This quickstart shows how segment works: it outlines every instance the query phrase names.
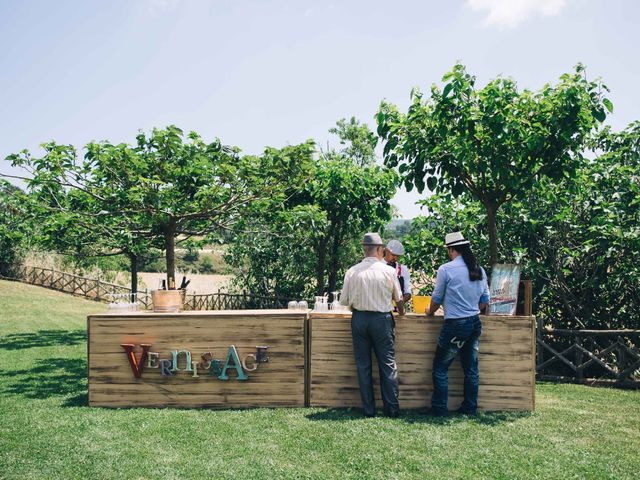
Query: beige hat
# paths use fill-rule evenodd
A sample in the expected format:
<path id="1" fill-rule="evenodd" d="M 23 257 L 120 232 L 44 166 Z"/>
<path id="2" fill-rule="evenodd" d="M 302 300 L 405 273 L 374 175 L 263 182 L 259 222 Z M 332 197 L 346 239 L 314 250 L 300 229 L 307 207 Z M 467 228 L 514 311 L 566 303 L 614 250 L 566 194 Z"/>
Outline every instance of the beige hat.
<path id="1" fill-rule="evenodd" d="M 391 252 L 394 255 L 400 255 L 398 256 L 404 255 L 405 251 L 403 245 L 399 241 L 394 239 L 389 241 L 386 246 L 387 250 Z"/>
<path id="2" fill-rule="evenodd" d="M 365 234 L 363 240 L 362 245 L 382 246 L 384 244 L 379 234 L 374 232 L 370 232 Z"/>
<path id="3" fill-rule="evenodd" d="M 453 246 L 469 244 L 470 242 L 466 240 L 461 232 L 452 232 L 445 236 L 445 247 L 451 247 Z"/>

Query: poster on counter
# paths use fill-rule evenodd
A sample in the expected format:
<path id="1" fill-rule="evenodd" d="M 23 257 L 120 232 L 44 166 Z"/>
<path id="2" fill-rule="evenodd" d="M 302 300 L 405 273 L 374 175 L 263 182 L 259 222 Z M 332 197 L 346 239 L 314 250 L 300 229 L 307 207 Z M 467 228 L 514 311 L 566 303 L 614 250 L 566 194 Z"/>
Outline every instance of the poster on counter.
<path id="1" fill-rule="evenodd" d="M 520 266 L 515 264 L 497 264 L 492 268 L 490 287 L 490 300 L 488 308 L 488 314 L 493 315 L 515 315 L 516 311 L 518 296 L 518 290 L 520 278 Z"/>

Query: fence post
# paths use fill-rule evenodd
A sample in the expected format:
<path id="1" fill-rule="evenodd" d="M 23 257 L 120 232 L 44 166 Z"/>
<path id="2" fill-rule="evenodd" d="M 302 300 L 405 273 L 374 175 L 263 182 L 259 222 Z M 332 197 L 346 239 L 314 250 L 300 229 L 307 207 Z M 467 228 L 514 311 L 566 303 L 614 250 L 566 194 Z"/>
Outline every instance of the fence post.
<path id="1" fill-rule="evenodd" d="M 524 280 L 524 316 L 532 316 L 532 280 Z"/>
<path id="2" fill-rule="evenodd" d="M 543 319 L 539 317 L 536 320 L 536 336 L 539 343 L 543 341 Z M 544 352 L 542 347 L 541 349 L 541 345 L 537 344 L 536 347 L 536 352 L 537 366 L 541 365 L 544 361 Z"/>
<path id="3" fill-rule="evenodd" d="M 582 339 L 579 334 L 576 334 L 575 343 L 576 347 L 574 360 L 576 367 L 576 378 L 581 384 L 583 381 L 583 369 L 582 365 L 584 356 L 581 348 L 583 345 Z"/>
<path id="4" fill-rule="evenodd" d="M 627 364 L 627 354 L 623 346 L 624 344 L 623 338 L 621 336 L 617 336 L 617 341 L 618 345 L 617 352 L 617 357 L 618 371 L 622 372 L 626 370 Z M 626 379 L 619 375 L 617 380 L 621 382 Z"/>

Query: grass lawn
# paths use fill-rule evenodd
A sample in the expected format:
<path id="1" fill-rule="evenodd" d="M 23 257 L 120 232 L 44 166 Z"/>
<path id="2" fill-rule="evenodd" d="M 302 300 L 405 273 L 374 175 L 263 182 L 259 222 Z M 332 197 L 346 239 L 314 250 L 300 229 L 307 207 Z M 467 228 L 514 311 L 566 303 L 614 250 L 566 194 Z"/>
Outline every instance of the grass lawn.
<path id="1" fill-rule="evenodd" d="M 35 287 L 0 280 L 0 478 L 93 478 L 252 478 L 506 478 L 637 478 L 640 470 L 640 392 L 567 385 L 539 384 L 537 388 L 537 409 L 534 414 L 490 413 L 471 419 L 459 417 L 437 419 L 405 411 L 399 419 L 364 419 L 357 411 L 318 409 L 256 409 L 250 410 L 104 409 L 87 407 L 86 391 L 86 314 L 103 309 L 102 305 Z"/>

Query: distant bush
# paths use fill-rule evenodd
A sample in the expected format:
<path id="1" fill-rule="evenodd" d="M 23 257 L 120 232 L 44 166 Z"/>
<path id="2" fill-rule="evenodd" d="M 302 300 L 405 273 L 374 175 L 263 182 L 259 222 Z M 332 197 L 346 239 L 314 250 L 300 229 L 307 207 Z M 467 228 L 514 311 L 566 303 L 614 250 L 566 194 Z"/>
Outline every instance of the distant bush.
<path id="1" fill-rule="evenodd" d="M 203 255 L 197 263 L 198 273 L 209 274 L 215 273 L 215 268 L 213 260 L 211 255 Z"/>

